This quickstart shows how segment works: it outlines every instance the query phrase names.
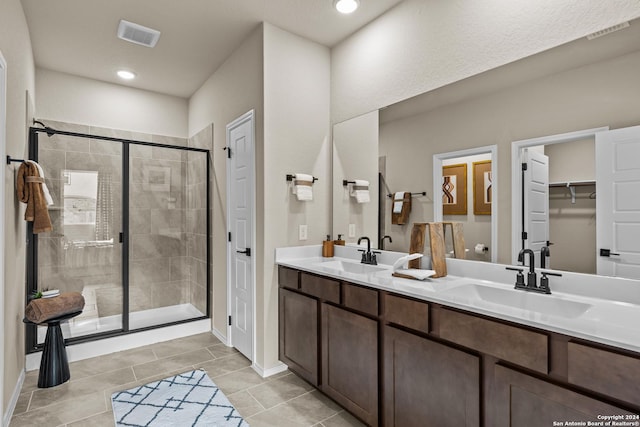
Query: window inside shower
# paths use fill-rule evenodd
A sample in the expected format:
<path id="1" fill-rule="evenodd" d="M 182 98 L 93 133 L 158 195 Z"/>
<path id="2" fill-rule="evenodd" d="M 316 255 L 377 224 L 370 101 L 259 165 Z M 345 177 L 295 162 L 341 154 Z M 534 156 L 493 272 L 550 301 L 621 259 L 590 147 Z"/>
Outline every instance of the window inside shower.
<path id="1" fill-rule="evenodd" d="M 210 264 L 209 183 L 208 149 L 172 145 L 74 132 L 32 128 L 30 134 L 30 158 L 42 165 L 46 184 L 55 203 L 48 208 L 54 231 L 34 235 L 28 226 L 28 295 L 37 290 L 58 289 L 62 292 L 80 292 L 86 301 L 82 314 L 62 324 L 63 335 L 70 343 L 84 341 L 195 320 L 209 317 Z M 28 326 L 27 351 L 37 351 L 45 339 L 46 327 Z"/>

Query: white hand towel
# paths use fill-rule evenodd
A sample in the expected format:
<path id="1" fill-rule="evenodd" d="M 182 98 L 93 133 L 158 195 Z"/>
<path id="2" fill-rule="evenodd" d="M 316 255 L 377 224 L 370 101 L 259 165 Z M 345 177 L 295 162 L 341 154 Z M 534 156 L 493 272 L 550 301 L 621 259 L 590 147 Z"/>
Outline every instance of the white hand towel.
<path id="1" fill-rule="evenodd" d="M 402 257 L 400 258 L 393 264 L 392 269 L 393 271 L 397 271 L 401 269 L 406 269 L 409 261 L 423 257 L 423 254 L 418 253 L 414 253 Z"/>
<path id="2" fill-rule="evenodd" d="M 28 162 L 36 166 L 37 170 L 38 168 L 39 175 L 43 180 L 42 184 L 42 188 L 44 197 L 48 207 L 54 204 L 54 202 L 46 184 L 44 181 L 45 176 L 42 168 L 37 162 L 30 160 L 25 160 Z"/>
<path id="3" fill-rule="evenodd" d="M 370 202 L 370 195 L 369 190 L 356 190 L 354 193 L 357 203 L 366 203 Z"/>
<path id="4" fill-rule="evenodd" d="M 313 176 L 308 174 L 298 173 L 296 173 L 294 179 L 297 181 L 308 181 L 313 182 Z"/>
<path id="5" fill-rule="evenodd" d="M 309 201 L 313 200 L 313 191 L 311 186 L 307 185 L 297 185 L 295 186 L 296 190 L 295 193 L 299 201 Z"/>
<path id="6" fill-rule="evenodd" d="M 313 192 L 312 188 L 313 180 L 313 176 L 308 174 L 296 173 L 294 177 L 294 185 L 292 191 L 296 196 L 298 201 L 309 201 L 313 200 Z"/>
<path id="7" fill-rule="evenodd" d="M 403 202 L 404 196 L 404 192 L 396 192 L 394 195 L 394 199 L 392 212 L 396 214 L 398 214 L 402 212 Z"/>
<path id="8" fill-rule="evenodd" d="M 411 269 L 402 269 L 393 272 L 400 274 L 410 276 L 418 280 L 424 280 L 429 277 L 435 275 L 435 270 Z"/>

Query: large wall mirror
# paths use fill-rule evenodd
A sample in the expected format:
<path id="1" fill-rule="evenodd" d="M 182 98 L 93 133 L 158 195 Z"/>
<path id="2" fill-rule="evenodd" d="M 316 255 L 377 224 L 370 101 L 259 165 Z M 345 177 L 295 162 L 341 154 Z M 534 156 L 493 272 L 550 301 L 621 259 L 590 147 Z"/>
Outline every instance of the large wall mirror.
<path id="1" fill-rule="evenodd" d="M 520 243 L 512 234 L 512 204 L 521 203 L 512 193 L 512 142 L 589 129 L 607 127 L 612 130 L 640 125 L 640 77 L 637 71 L 640 67 L 640 20 L 635 20 L 625 29 L 591 40 L 583 38 L 381 109 L 377 113 L 377 130 L 373 120 L 368 120 L 367 147 L 357 148 L 358 138 L 338 141 L 335 137 L 353 121 L 362 124 L 366 115 L 334 125 L 334 176 L 333 233 L 346 234 L 345 227 L 358 221 L 362 224 L 355 236 L 367 235 L 378 247 L 385 234 L 384 249 L 407 252 L 412 223 L 434 221 L 434 201 L 443 196 L 434 192 L 433 160 L 435 155 L 495 145 L 499 189 L 493 193 L 492 200 L 498 220 L 492 223 L 491 231 L 496 237 L 496 253 L 478 260 L 511 264 L 514 250 Z M 362 210 L 361 214 L 374 217 L 353 217 L 354 207 L 336 203 L 336 192 L 344 198 L 343 177 L 351 176 L 350 168 L 363 166 L 366 161 L 370 172 L 378 172 L 380 202 L 376 209 Z M 594 221 L 592 203 L 597 192 L 590 173 L 585 173 L 583 186 L 573 186 L 579 214 L 565 215 L 551 230 L 583 230 L 581 234 L 596 233 L 584 225 Z M 564 165 L 592 149 L 593 141 L 574 141 L 573 145 L 546 147 L 547 154 L 556 159 L 552 167 L 562 172 Z M 413 197 L 409 221 L 403 225 L 391 224 L 392 200 L 387 195 L 398 191 L 427 192 L 426 196 Z M 551 247 L 551 268 L 598 274 L 594 253 L 580 260 L 580 266 L 561 260 L 560 247 Z M 560 203 L 571 202 L 571 190 L 558 184 L 566 179 L 558 177 L 550 188 L 553 213 L 565 209 Z M 349 150 L 356 155 L 352 164 L 343 157 L 336 168 L 336 153 L 345 152 L 344 144 L 351 144 Z M 466 239 L 467 249 L 472 252 L 476 243 L 485 243 L 479 237 Z M 594 165 L 578 161 L 577 169 L 590 170 Z M 372 143 L 377 138 L 377 158 Z M 640 254 L 640 239 L 636 239 L 637 248 Z"/>

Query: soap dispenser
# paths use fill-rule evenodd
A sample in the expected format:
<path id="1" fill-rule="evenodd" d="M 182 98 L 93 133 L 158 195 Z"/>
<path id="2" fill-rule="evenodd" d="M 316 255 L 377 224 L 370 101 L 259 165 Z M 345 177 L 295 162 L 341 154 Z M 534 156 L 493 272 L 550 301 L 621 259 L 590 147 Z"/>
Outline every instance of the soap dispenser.
<path id="1" fill-rule="evenodd" d="M 342 234 L 338 234 L 338 237 L 335 241 L 334 239 L 334 244 L 336 245 L 345 246 L 345 241 L 346 240 L 342 239 Z"/>
<path id="2" fill-rule="evenodd" d="M 327 235 L 327 240 L 323 241 L 322 250 L 322 256 L 325 257 L 333 257 L 334 255 L 334 243 L 331 239 L 330 235 Z"/>

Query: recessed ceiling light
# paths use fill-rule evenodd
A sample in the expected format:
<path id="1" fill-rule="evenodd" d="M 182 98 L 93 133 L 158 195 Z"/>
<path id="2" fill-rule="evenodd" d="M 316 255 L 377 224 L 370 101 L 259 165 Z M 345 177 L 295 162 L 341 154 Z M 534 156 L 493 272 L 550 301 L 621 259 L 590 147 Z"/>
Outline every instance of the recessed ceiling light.
<path id="1" fill-rule="evenodd" d="M 117 75 L 121 78 L 126 80 L 130 80 L 135 78 L 136 76 L 136 74 L 130 71 L 126 70 L 119 70 L 118 72 L 117 70 Z"/>
<path id="2" fill-rule="evenodd" d="M 334 7 L 341 13 L 345 14 L 349 14 L 355 11 L 359 6 L 359 0 L 335 0 L 334 3 Z"/>

